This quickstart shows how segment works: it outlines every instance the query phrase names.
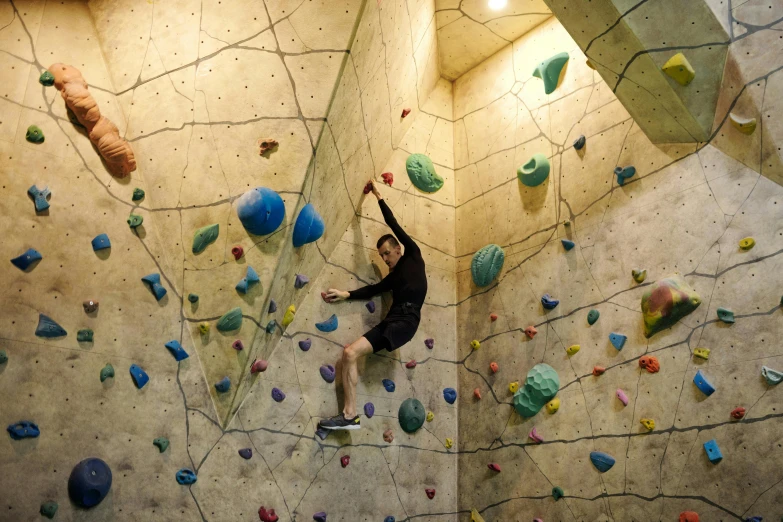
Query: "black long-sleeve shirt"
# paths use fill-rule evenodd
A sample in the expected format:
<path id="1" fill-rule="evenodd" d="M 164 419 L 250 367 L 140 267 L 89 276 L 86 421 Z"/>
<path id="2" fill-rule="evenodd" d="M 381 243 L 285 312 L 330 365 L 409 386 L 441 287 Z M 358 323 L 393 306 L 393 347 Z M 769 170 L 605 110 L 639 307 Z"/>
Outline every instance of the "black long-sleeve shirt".
<path id="1" fill-rule="evenodd" d="M 407 302 L 412 303 L 419 308 L 423 305 L 427 291 L 427 282 L 424 262 L 419 247 L 398 223 L 392 212 L 383 199 L 378 201 L 385 221 L 401 244 L 405 247 L 403 254 L 392 271 L 378 283 L 366 286 L 350 292 L 350 299 L 368 299 L 375 295 L 387 291 L 391 291 L 393 298 L 393 307 Z"/>

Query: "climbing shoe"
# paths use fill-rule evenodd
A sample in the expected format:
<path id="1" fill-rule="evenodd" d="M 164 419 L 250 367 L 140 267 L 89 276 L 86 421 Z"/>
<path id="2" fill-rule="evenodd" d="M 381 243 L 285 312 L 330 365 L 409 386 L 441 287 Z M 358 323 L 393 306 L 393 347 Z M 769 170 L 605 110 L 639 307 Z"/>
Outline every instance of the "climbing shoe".
<path id="1" fill-rule="evenodd" d="M 350 419 L 346 419 L 342 413 L 327 419 L 320 420 L 319 426 L 324 429 L 331 430 L 357 430 L 361 428 L 360 419 L 358 415 Z"/>

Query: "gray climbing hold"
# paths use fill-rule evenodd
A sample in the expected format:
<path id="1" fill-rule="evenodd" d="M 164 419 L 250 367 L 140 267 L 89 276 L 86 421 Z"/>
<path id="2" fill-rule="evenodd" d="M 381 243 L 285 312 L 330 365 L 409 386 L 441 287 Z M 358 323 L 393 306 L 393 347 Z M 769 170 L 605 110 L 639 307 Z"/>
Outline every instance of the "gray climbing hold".
<path id="1" fill-rule="evenodd" d="M 170 352 L 178 362 L 185 359 L 190 356 L 185 352 L 178 340 L 172 340 L 164 344 L 165 346 Z"/>
<path id="2" fill-rule="evenodd" d="M 277 308 L 277 305 L 274 299 L 270 299 L 268 310 L 268 313 L 272 313 L 276 312 Z"/>
<path id="3" fill-rule="evenodd" d="M 274 387 L 271 392 L 273 400 L 277 402 L 282 402 L 285 398 L 286 397 L 285 393 L 281 390 L 275 387 Z"/>
<path id="4" fill-rule="evenodd" d="M 322 365 L 320 368 L 320 373 L 323 379 L 328 383 L 333 383 L 335 379 L 336 373 L 334 365 Z"/>
<path id="5" fill-rule="evenodd" d="M 160 453 L 162 453 L 166 451 L 170 444 L 170 442 L 167 438 L 163 437 L 158 437 L 160 438 L 156 438 L 152 441 L 154 446 L 158 447 Z"/>
<path id="6" fill-rule="evenodd" d="M 94 333 L 92 329 L 82 329 L 77 332 L 77 342 L 93 342 Z"/>
<path id="7" fill-rule="evenodd" d="M 315 325 L 318 330 L 324 332 L 331 332 L 336 330 L 338 326 L 338 321 L 337 316 L 333 314 L 330 318 L 326 320 Z"/>
<path id="8" fill-rule="evenodd" d="M 580 150 L 584 147 L 586 143 L 586 139 L 584 135 L 580 135 L 580 137 L 576 139 L 573 143 L 573 146 L 575 150 Z"/>
<path id="9" fill-rule="evenodd" d="M 599 311 L 595 309 L 591 309 L 588 313 L 587 318 L 588 324 L 593 325 L 598 320 L 600 316 L 600 312 Z"/>
<path id="10" fill-rule="evenodd" d="M 710 461 L 714 464 L 719 463 L 722 459 L 722 454 L 717 443 L 715 439 L 705 442 L 703 446 L 705 450 Z"/>
<path id="11" fill-rule="evenodd" d="M 40 431 L 37 425 L 31 421 L 24 420 L 11 424 L 7 427 L 10 437 L 14 440 L 21 440 L 27 438 L 36 438 L 40 435 Z"/>
<path id="12" fill-rule="evenodd" d="M 615 463 L 615 458 L 610 455 L 606 453 L 597 451 L 590 452 L 590 458 L 592 463 L 599 472 L 603 473 L 607 471 L 612 468 Z"/>
<path id="13" fill-rule="evenodd" d="M 248 265 L 246 275 L 243 279 L 239 281 L 235 288 L 238 292 L 242 294 L 246 294 L 249 288 L 255 284 L 259 283 L 260 279 L 256 271 L 252 267 Z"/>
<path id="14" fill-rule="evenodd" d="M 517 173 L 517 177 L 522 184 L 529 187 L 535 187 L 543 183 L 549 175 L 551 166 L 549 160 L 543 153 L 535 153 L 528 162 L 518 168 Z"/>
<path id="15" fill-rule="evenodd" d="M 231 384 L 231 382 L 228 376 L 224 376 L 221 380 L 214 384 L 214 386 L 217 392 L 222 393 L 229 391 Z"/>
<path id="16" fill-rule="evenodd" d="M 134 229 L 143 224 L 143 216 L 138 215 L 134 214 L 131 213 L 128 218 L 127 220 L 127 224 L 128 224 L 130 228 L 134 228 Z"/>
<path id="17" fill-rule="evenodd" d="M 375 409 L 373 403 L 369 402 L 364 404 L 364 412 L 367 417 L 368 418 L 372 418 L 375 412 Z"/>
<path id="18" fill-rule="evenodd" d="M 35 333 L 36 336 L 46 338 L 52 338 L 66 336 L 67 334 L 66 330 L 53 320 L 44 314 L 39 314 L 39 321 Z"/>
<path id="19" fill-rule="evenodd" d="M 611 343 L 619 352 L 623 347 L 627 339 L 626 335 L 615 333 L 609 333 L 609 339 Z"/>
<path id="20" fill-rule="evenodd" d="M 21 255 L 13 259 L 11 259 L 11 263 L 20 269 L 26 271 L 33 263 L 42 259 L 42 255 L 36 250 L 31 248 Z"/>
<path id="21" fill-rule="evenodd" d="M 326 429 L 319 426 L 318 426 L 315 431 L 316 435 L 322 440 L 325 440 L 331 431 Z"/>
<path id="22" fill-rule="evenodd" d="M 103 233 L 96 236 L 91 242 L 93 250 L 96 251 L 111 248 L 111 243 L 107 234 Z"/>
<path id="23" fill-rule="evenodd" d="M 300 274 L 296 274 L 295 281 L 295 288 L 300 289 L 304 287 L 308 282 L 309 284 L 309 279 L 306 275 Z"/>
<path id="24" fill-rule="evenodd" d="M 266 334 L 270 334 L 274 333 L 277 325 L 277 323 L 275 319 L 271 319 L 267 324 L 265 328 Z"/>
<path id="25" fill-rule="evenodd" d="M 197 294 L 193 293 L 189 293 L 188 296 L 188 301 L 191 303 L 196 303 L 199 301 L 199 297 Z"/>
<path id="26" fill-rule="evenodd" d="M 569 251 L 574 248 L 575 244 L 573 241 L 566 239 L 561 239 L 561 242 L 563 246 L 566 251 Z"/>
<path id="27" fill-rule="evenodd" d="M 407 173 L 413 185 L 421 191 L 429 193 L 433 193 L 439 190 L 443 186 L 444 180 L 436 173 L 435 168 L 430 158 L 423 154 L 416 153 L 409 156 L 406 161 L 406 167 Z"/>
<path id="28" fill-rule="evenodd" d="M 297 342 L 299 347 L 302 351 L 308 351 L 311 347 L 312 342 L 310 338 Z"/>
<path id="29" fill-rule="evenodd" d="M 139 188 L 134 188 L 132 195 L 132 201 L 138 201 L 144 198 L 145 196 L 145 192 L 143 189 Z"/>
<path id="30" fill-rule="evenodd" d="M 245 448 L 238 450 L 238 453 L 243 459 L 248 460 L 253 457 L 252 456 L 252 449 L 250 448 Z"/>
<path id="31" fill-rule="evenodd" d="M 153 273 L 146 276 L 141 279 L 149 288 L 155 297 L 158 302 L 166 295 L 167 291 L 162 285 L 160 281 L 160 273 Z"/>
<path id="32" fill-rule="evenodd" d="M 191 470 L 187 468 L 183 468 L 176 472 L 175 478 L 180 485 L 191 485 L 197 481 L 197 475 Z"/>
<path id="33" fill-rule="evenodd" d="M 0 350 L 0 365 L 7 363 L 9 358 L 8 357 L 7 352 L 4 350 Z"/>
<path id="34" fill-rule="evenodd" d="M 219 234 L 219 224 L 212 224 L 198 229 L 194 234 L 192 249 L 193 254 L 198 254 L 205 250 L 207 246 L 215 241 Z"/>
<path id="35" fill-rule="evenodd" d="M 546 309 L 549 310 L 553 309 L 559 305 L 559 300 L 553 298 L 548 294 L 544 294 L 541 299 L 542 306 Z"/>
<path id="36" fill-rule="evenodd" d="M 783 373 L 770 368 L 766 366 L 762 366 L 761 374 L 765 379 L 768 385 L 776 385 L 783 381 Z"/>
<path id="37" fill-rule="evenodd" d="M 504 263 L 505 255 L 504 251 L 499 245 L 493 244 L 489 244 L 477 251 L 474 255 L 471 262 L 471 272 L 472 278 L 475 284 L 480 287 L 488 286 L 496 277 L 502 268 Z"/>
<path id="38" fill-rule="evenodd" d="M 415 433 L 424 423 L 426 412 L 424 406 L 420 401 L 414 398 L 409 398 L 402 402 L 398 411 L 398 418 L 401 428 L 407 433 Z"/>
<path id="39" fill-rule="evenodd" d="M 112 365 L 107 363 L 105 367 L 100 371 L 100 379 L 103 383 L 106 379 L 110 378 L 114 378 L 115 374 L 115 373 L 114 369 Z"/>
<path id="40" fill-rule="evenodd" d="M 53 519 L 59 507 L 57 503 L 53 501 L 47 501 L 42 503 L 40 507 L 40 514 L 45 517 L 49 519 Z"/>
<path id="41" fill-rule="evenodd" d="M 217 329 L 222 332 L 236 330 L 240 328 L 242 323 L 242 308 L 236 307 L 227 312 L 218 320 Z"/>
<path id="42" fill-rule="evenodd" d="M 706 378 L 699 369 L 694 376 L 693 381 L 697 388 L 701 391 L 708 396 L 715 392 L 715 388 Z"/>
<path id="43" fill-rule="evenodd" d="M 561 72 L 569 60 L 569 56 L 567 52 L 561 52 L 539 63 L 533 72 L 532 75 L 543 80 L 546 94 L 551 94 L 557 87 Z"/>
<path id="44" fill-rule="evenodd" d="M 623 186 L 626 180 L 634 175 L 636 171 L 635 167 L 629 166 L 624 168 L 617 166 L 614 170 L 617 180 L 618 185 Z"/>
<path id="45" fill-rule="evenodd" d="M 718 319 L 725 323 L 731 324 L 735 322 L 734 312 L 725 308 L 719 307 L 717 310 Z"/>
<path id="46" fill-rule="evenodd" d="M 149 378 L 147 374 L 142 368 L 135 364 L 132 364 L 129 370 L 133 380 L 138 389 L 142 389 L 146 385 L 149 380 Z"/>
<path id="47" fill-rule="evenodd" d="M 365 305 L 367 309 L 370 313 L 374 313 L 376 310 L 376 306 L 374 301 L 370 301 L 365 304 Z"/>
<path id="48" fill-rule="evenodd" d="M 35 212 L 41 212 L 51 207 L 47 198 L 52 194 L 47 186 L 40 190 L 35 184 L 28 189 L 28 194 L 34 199 Z"/>

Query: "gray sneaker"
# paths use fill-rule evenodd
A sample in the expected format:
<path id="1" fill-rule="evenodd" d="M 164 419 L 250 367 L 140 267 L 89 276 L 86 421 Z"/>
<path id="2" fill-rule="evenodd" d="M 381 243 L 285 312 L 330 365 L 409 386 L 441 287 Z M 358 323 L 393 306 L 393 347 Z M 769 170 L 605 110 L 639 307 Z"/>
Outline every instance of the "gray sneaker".
<path id="1" fill-rule="evenodd" d="M 342 413 L 327 419 L 320 420 L 319 427 L 328 430 L 357 430 L 361 428 L 360 419 L 358 415 L 350 419 L 346 419 Z"/>

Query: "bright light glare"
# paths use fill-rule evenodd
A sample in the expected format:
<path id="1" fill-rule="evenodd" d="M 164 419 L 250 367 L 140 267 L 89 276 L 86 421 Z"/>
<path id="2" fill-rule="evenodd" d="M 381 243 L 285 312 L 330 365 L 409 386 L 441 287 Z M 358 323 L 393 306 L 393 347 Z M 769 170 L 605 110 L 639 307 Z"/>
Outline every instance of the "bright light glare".
<path id="1" fill-rule="evenodd" d="M 489 0 L 489 8 L 495 10 L 499 10 L 507 6 L 507 0 Z"/>

